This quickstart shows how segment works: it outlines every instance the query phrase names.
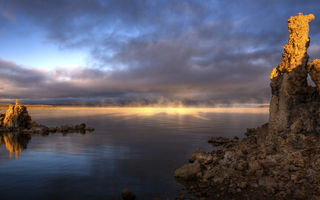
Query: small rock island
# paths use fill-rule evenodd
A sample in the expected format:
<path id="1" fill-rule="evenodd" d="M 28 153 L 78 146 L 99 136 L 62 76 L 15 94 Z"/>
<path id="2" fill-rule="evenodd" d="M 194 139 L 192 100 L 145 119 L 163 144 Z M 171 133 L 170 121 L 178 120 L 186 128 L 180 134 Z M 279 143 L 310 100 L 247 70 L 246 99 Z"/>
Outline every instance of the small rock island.
<path id="1" fill-rule="evenodd" d="M 94 131 L 94 128 L 88 127 L 83 123 L 76 125 L 69 124 L 58 127 L 48 127 L 44 125 L 40 125 L 32 120 L 27 110 L 26 106 L 20 104 L 17 99 L 15 105 L 9 105 L 9 107 L 5 114 L 0 114 L 0 133 L 13 133 L 36 134 L 47 134 L 57 132 L 68 133 L 72 133 L 77 132 L 84 133 L 87 131 L 91 132 Z"/>
<path id="2" fill-rule="evenodd" d="M 60 132 L 64 134 L 73 133 L 78 133 L 85 134 L 87 131 L 90 132 L 94 131 L 94 128 L 86 127 L 86 124 L 82 123 L 78 125 L 69 124 L 58 127 L 49 127 L 42 125 L 40 125 L 32 120 L 27 110 L 26 106 L 20 104 L 17 99 L 15 105 L 10 105 L 5 114 L 0 114 L 0 146 L 4 143 L 6 148 L 10 153 L 10 157 L 12 157 L 14 153 L 16 158 L 18 158 L 23 150 L 27 148 L 27 145 L 31 139 L 31 136 L 36 134 L 41 135 L 47 135 L 51 133 Z"/>
<path id="3" fill-rule="evenodd" d="M 185 186 L 190 193 L 205 199 L 320 199 L 320 78 L 320 60 L 316 59 L 309 64 L 307 51 L 310 41 L 309 34 L 309 22 L 314 19 L 314 14 L 304 15 L 300 13 L 296 16 L 292 17 L 288 20 L 289 36 L 289 41 L 284 47 L 283 60 L 271 73 L 271 83 L 272 95 L 269 114 L 269 122 L 257 128 L 247 130 L 245 138 L 240 141 L 238 138 L 230 139 L 215 136 L 208 141 L 214 145 L 221 147 L 211 152 L 197 151 L 190 156 L 189 163 L 176 170 L 174 174 L 177 180 Z M 308 85 L 307 78 L 309 74 L 315 86 Z"/>

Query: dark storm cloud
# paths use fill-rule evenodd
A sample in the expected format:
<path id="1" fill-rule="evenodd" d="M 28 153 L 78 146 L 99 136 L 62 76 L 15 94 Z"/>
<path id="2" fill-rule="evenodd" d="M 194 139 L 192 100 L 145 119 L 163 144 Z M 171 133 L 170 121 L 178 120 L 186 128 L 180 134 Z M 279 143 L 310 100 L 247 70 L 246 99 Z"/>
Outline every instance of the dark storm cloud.
<path id="1" fill-rule="evenodd" d="M 24 69 L 14 65 L 15 72 L 0 75 L 2 80 L 9 80 L 19 88 L 23 86 L 30 87 L 35 98 L 73 97 L 87 97 L 91 96 L 104 97 L 122 96 L 145 97 L 152 96 L 173 99 L 197 99 L 214 101 L 267 102 L 270 94 L 269 84 L 269 73 L 281 59 L 282 46 L 287 42 L 288 35 L 287 26 L 287 18 L 300 12 L 314 13 L 317 19 L 320 15 L 317 9 L 320 5 L 317 0 L 311 1 L 278 1 L 274 0 L 256 1 L 252 0 L 234 1 L 186 1 L 172 0 L 168 1 L 120 0 L 101 1 L 87 0 L 65 0 L 45 1 L 39 0 L 27 1 L 11 0 L 6 6 L 15 13 L 45 32 L 48 40 L 57 44 L 62 48 L 82 48 L 90 52 L 93 62 L 85 68 L 71 69 L 59 69 L 54 72 L 29 71 L 30 75 L 23 77 L 20 71 Z M 320 25 L 318 20 L 311 23 L 310 35 L 312 43 L 310 50 L 311 58 L 319 57 L 320 49 Z M 23 98 L 28 98 L 28 93 L 24 92 Z M 6 92 L 2 92 L 2 96 L 6 96 Z"/>

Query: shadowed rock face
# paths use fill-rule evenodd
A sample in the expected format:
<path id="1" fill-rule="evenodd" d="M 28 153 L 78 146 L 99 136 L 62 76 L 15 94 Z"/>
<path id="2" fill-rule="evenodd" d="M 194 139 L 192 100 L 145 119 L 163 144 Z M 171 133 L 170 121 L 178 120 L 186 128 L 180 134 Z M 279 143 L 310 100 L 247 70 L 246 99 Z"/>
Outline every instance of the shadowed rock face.
<path id="1" fill-rule="evenodd" d="M 15 105 L 9 105 L 9 107 L 5 114 L 5 116 L 2 123 L 4 127 L 9 128 L 30 128 L 36 125 L 36 123 L 32 121 L 30 115 L 29 115 L 26 107 L 22 105 L 20 105 L 18 100 L 17 100 Z"/>
<path id="2" fill-rule="evenodd" d="M 318 90 L 319 93 L 320 83 L 320 61 L 319 59 L 315 59 L 317 60 L 312 61 L 308 66 L 307 68 L 311 78 L 316 85 L 316 86 Z"/>

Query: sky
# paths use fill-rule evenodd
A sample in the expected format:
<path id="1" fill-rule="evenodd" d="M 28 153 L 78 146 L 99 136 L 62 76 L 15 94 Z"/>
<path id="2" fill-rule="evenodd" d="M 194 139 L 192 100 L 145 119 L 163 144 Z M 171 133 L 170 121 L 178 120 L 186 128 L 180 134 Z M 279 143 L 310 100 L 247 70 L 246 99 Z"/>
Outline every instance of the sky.
<path id="1" fill-rule="evenodd" d="M 310 32 L 311 44 L 308 51 L 311 60 L 320 57 L 320 2 L 316 0 L 241 0 L 237 1 L 227 0 L 75 0 L 0 0 L 0 100 L 4 101 L 16 98 L 31 102 L 66 103 L 78 102 L 108 104 L 152 103 L 167 104 L 204 104 L 208 105 L 238 103 L 268 103 L 271 95 L 269 75 L 272 70 L 281 60 L 282 47 L 288 40 L 287 19 L 301 12 L 315 15 L 315 20 L 310 23 Z"/>

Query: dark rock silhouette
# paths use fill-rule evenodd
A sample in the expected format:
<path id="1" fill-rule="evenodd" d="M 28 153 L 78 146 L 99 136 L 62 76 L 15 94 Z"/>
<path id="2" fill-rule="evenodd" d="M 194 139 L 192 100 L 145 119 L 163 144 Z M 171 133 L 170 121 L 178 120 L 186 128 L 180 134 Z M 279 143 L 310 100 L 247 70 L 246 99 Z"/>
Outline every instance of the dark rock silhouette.
<path id="1" fill-rule="evenodd" d="M 314 15 L 304 15 L 300 12 L 298 15 L 289 19 L 288 24 L 290 34 L 288 44 L 284 46 L 283 61 L 271 72 L 271 80 L 272 98 L 270 104 L 270 113 L 269 122 L 257 128 L 247 130 L 245 138 L 240 141 L 233 139 L 212 138 L 209 142 L 222 148 L 209 152 L 197 151 L 192 155 L 188 163 L 175 171 L 175 176 L 178 181 L 185 185 L 189 192 L 197 196 L 209 199 L 320 199 L 320 143 L 319 139 L 320 133 L 320 100 L 319 96 L 320 76 L 320 60 L 316 60 L 308 64 L 308 57 L 307 50 L 310 40 L 308 36 L 309 28 L 309 22 L 314 19 Z M 315 83 L 316 87 L 308 85 L 307 79 L 308 73 Z"/>

